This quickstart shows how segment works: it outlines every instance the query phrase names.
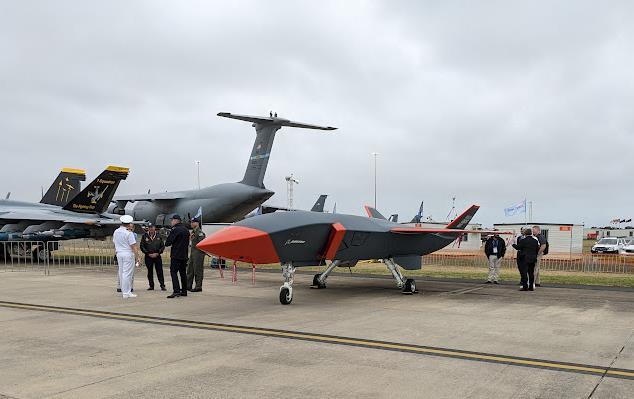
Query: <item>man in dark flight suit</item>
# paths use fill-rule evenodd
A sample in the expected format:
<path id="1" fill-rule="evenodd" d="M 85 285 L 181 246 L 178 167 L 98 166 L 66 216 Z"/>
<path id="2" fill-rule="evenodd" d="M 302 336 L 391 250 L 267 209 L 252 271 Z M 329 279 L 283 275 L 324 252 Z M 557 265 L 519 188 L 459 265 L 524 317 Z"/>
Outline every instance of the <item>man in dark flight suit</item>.
<path id="1" fill-rule="evenodd" d="M 190 235 L 188 229 L 182 223 L 182 218 L 178 215 L 173 215 L 171 223 L 172 229 L 165 243 L 165 246 L 171 246 L 170 261 L 170 273 L 172 281 L 173 293 L 166 298 L 176 298 L 180 296 L 187 296 L 187 279 L 186 270 L 188 255 Z M 179 274 L 181 282 L 179 285 Z"/>

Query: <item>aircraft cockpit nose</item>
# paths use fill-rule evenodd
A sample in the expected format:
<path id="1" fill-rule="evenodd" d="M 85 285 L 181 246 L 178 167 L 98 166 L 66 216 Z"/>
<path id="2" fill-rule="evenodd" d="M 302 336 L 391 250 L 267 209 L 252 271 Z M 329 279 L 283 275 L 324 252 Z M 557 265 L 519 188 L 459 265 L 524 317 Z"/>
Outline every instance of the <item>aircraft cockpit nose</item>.
<path id="1" fill-rule="evenodd" d="M 203 240 L 196 247 L 203 251 L 223 258 L 257 264 L 279 263 L 279 257 L 270 236 L 265 232 L 254 228 L 239 226 L 228 226 Z"/>

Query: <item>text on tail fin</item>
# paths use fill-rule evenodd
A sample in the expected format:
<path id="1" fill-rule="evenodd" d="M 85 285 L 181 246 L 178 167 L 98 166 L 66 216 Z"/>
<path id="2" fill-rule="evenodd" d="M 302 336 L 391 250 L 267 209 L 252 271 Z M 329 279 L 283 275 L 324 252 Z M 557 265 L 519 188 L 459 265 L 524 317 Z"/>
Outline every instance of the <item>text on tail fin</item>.
<path id="1" fill-rule="evenodd" d="M 121 180 L 125 180 L 129 172 L 128 168 L 113 166 L 108 166 L 98 177 L 89 184 L 83 190 L 64 206 L 64 210 L 86 213 L 101 213 L 105 212 L 112 199 Z"/>

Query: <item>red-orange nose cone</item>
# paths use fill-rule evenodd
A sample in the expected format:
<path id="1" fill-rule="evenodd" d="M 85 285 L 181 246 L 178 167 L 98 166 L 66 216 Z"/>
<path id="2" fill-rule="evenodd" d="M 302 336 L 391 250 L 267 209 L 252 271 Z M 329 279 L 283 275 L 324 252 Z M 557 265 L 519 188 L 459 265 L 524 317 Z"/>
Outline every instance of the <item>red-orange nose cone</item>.
<path id="1" fill-rule="evenodd" d="M 208 253 L 224 258 L 258 264 L 279 263 L 279 258 L 272 241 L 269 235 L 262 231 L 251 228 L 239 226 L 229 226 L 206 238 L 197 245 L 197 248 Z"/>

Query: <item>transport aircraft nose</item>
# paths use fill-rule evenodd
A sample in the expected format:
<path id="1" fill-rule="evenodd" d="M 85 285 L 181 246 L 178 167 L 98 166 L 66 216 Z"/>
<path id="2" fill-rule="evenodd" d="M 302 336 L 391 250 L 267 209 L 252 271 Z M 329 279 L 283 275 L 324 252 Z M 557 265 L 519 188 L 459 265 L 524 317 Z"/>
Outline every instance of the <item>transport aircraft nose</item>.
<path id="1" fill-rule="evenodd" d="M 279 258 L 272 241 L 269 235 L 265 232 L 253 228 L 238 226 L 228 226 L 203 240 L 197 246 L 197 248 L 210 254 L 214 254 L 223 258 L 258 264 L 279 263 Z"/>

